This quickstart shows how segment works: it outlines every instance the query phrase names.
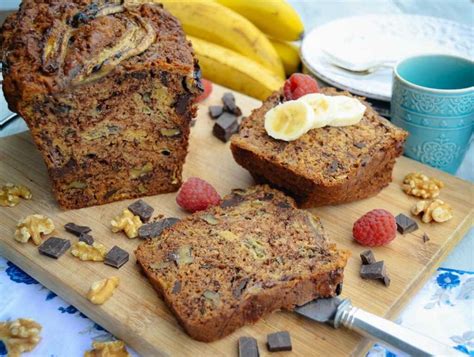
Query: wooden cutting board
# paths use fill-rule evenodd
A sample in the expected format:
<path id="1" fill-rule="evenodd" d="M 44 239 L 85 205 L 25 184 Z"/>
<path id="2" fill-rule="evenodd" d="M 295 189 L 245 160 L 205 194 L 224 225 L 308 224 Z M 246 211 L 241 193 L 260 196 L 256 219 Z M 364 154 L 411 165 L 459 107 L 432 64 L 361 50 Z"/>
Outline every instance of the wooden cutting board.
<path id="1" fill-rule="evenodd" d="M 282 330 L 290 330 L 293 343 L 293 353 L 279 353 L 279 356 L 342 356 L 361 354 L 367 347 L 368 342 L 354 333 L 318 324 L 288 312 L 276 312 L 253 325 L 242 328 L 222 340 L 212 343 L 197 342 L 188 337 L 142 275 L 135 263 L 133 251 L 140 241 L 127 239 L 123 234 L 112 234 L 109 221 L 132 201 L 124 201 L 101 206 L 69 211 L 60 211 L 52 196 L 45 167 L 27 132 L 19 135 L 0 139 L 0 184 L 11 182 L 27 185 L 33 191 L 33 199 L 12 208 L 0 207 L 0 254 L 19 266 L 28 273 L 144 356 L 170 355 L 175 356 L 237 356 L 237 339 L 242 336 L 254 336 L 258 340 L 261 356 L 269 355 L 265 346 L 266 334 Z M 376 197 L 349 204 L 313 209 L 314 213 L 320 216 L 329 236 L 341 246 L 350 249 L 353 253 L 345 272 L 343 296 L 350 297 L 355 305 L 382 316 L 393 318 L 430 276 L 439 264 L 472 224 L 473 212 L 471 198 L 474 185 L 406 158 L 402 156 L 395 167 L 393 183 Z M 389 288 L 379 282 L 362 280 L 359 276 L 360 262 L 359 253 L 365 248 L 354 243 L 351 236 L 352 223 L 367 211 L 376 208 L 384 208 L 396 215 L 401 212 L 407 214 L 415 199 L 404 194 L 399 187 L 405 173 L 419 171 L 443 180 L 446 185 L 440 196 L 454 207 L 454 219 L 442 224 L 420 224 L 420 229 L 412 234 L 400 235 L 388 246 L 374 249 L 377 260 L 385 260 L 392 282 Z M 15 225 L 20 218 L 33 213 L 48 214 L 57 226 L 54 235 L 75 240 L 73 236 L 64 231 L 63 226 L 67 221 L 90 226 L 94 237 L 109 248 L 117 244 L 131 253 L 131 261 L 118 270 L 100 263 L 79 261 L 67 253 L 57 261 L 41 255 L 33 244 L 21 244 L 13 240 Z M 219 104 L 224 89 L 215 85 L 213 95 L 202 103 L 196 125 L 192 130 L 190 150 L 185 167 L 184 177 L 198 176 L 212 183 L 223 196 L 233 188 L 253 184 L 250 175 L 233 161 L 228 145 L 213 137 L 211 133 L 213 122 L 207 115 L 208 105 Z M 92 282 L 113 275 L 119 276 L 122 282 L 111 299 L 101 306 L 93 305 L 84 297 Z M 163 194 L 144 199 L 155 208 L 155 213 L 167 216 L 184 216 L 175 202 L 175 194 Z M 239 105 L 246 116 L 260 102 L 235 93 Z M 423 244 L 422 235 L 425 231 L 431 240 Z"/>

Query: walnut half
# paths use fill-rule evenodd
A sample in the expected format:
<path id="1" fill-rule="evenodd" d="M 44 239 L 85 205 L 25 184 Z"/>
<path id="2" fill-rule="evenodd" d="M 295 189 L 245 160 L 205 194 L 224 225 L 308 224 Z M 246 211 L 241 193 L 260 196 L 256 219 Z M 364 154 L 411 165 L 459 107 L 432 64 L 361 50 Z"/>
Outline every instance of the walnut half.
<path id="1" fill-rule="evenodd" d="M 138 237 L 138 229 L 142 226 L 142 222 L 139 216 L 134 215 L 130 210 L 124 209 L 122 213 L 116 217 L 111 221 L 112 228 L 112 232 L 116 233 L 123 230 L 129 239 Z"/>
<path id="2" fill-rule="evenodd" d="M 422 200 L 417 202 L 411 209 L 411 213 L 415 216 L 423 213 L 421 220 L 425 223 L 428 223 L 432 221 L 439 222 L 444 222 L 450 220 L 453 216 L 453 210 L 451 206 L 438 198 L 433 200 Z"/>
<path id="3" fill-rule="evenodd" d="M 26 217 L 20 221 L 17 225 L 14 235 L 15 240 L 22 243 L 27 243 L 30 237 L 36 245 L 40 245 L 42 241 L 42 234 L 48 234 L 52 233 L 55 228 L 53 221 L 49 218 L 43 215 L 35 214 Z"/>
<path id="4" fill-rule="evenodd" d="M 114 277 L 104 279 L 97 281 L 92 284 L 90 289 L 86 297 L 94 304 L 98 305 L 102 304 L 112 296 L 114 291 L 119 283 L 119 278 L 114 276 Z"/>
<path id="5" fill-rule="evenodd" d="M 40 334 L 42 327 L 36 322 L 30 319 L 21 318 L 16 320 L 8 322 L 0 322 L 0 338 L 4 343 L 7 349 L 9 357 L 15 357 L 19 356 L 24 352 L 30 352 L 35 348 L 41 339 Z"/>
<path id="6" fill-rule="evenodd" d="M 98 342 L 100 341 L 93 342 L 93 350 L 87 351 L 85 352 L 84 357 L 129 357 L 130 355 L 127 350 L 124 342 L 118 340 L 116 341 Z"/>
<path id="7" fill-rule="evenodd" d="M 7 183 L 0 188 L 0 206 L 11 207 L 16 206 L 20 202 L 20 198 L 23 198 L 29 200 L 32 198 L 32 194 L 30 190 L 26 186 L 20 185 L 14 185 L 10 183 Z"/>
<path id="8" fill-rule="evenodd" d="M 90 245 L 83 241 L 78 241 L 80 242 L 76 242 L 72 245 L 71 254 L 79 259 L 83 261 L 104 261 L 107 250 L 105 246 L 101 243 L 95 242 L 91 245 Z"/>
<path id="9" fill-rule="evenodd" d="M 444 187 L 444 183 L 442 181 L 435 178 L 431 178 L 421 173 L 410 173 L 405 176 L 402 187 L 403 190 L 406 194 L 425 199 L 434 198 L 439 196 L 440 189 Z"/>

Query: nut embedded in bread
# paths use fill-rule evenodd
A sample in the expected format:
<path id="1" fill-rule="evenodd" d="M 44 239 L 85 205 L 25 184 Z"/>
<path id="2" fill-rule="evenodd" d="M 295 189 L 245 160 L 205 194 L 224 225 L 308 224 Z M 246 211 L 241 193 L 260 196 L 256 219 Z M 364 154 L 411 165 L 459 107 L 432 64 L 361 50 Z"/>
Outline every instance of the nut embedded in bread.
<path id="1" fill-rule="evenodd" d="M 316 298 L 334 296 L 343 279 L 343 271 L 349 255 L 348 251 L 336 249 L 335 244 L 329 242 L 318 219 L 308 212 L 296 209 L 293 200 L 282 193 L 267 186 L 255 186 L 245 190 L 237 190 L 225 197 L 220 205 L 187 217 L 164 231 L 160 237 L 142 243 L 135 252 L 139 264 L 152 284 L 190 336 L 200 341 L 211 341 L 224 337 L 245 324 L 253 323 L 263 316 L 280 309 L 292 310 L 295 306 L 304 304 Z"/>
<path id="2" fill-rule="evenodd" d="M 178 190 L 181 183 L 181 172 L 187 151 L 190 121 L 196 114 L 194 99 L 200 92 L 200 72 L 191 47 L 178 21 L 159 5 L 140 1 L 68 1 L 24 0 L 19 10 L 7 18 L 0 32 L 0 50 L 3 63 L 3 89 L 10 108 L 25 118 L 37 147 L 43 156 L 57 200 L 63 208 L 77 208 L 129 198 Z"/>
<path id="3" fill-rule="evenodd" d="M 343 203 L 373 196 L 390 183 L 392 178 L 392 171 L 396 158 L 401 155 L 407 133 L 380 116 L 365 102 L 361 100 L 366 107 L 365 114 L 358 124 L 341 127 L 328 126 L 311 130 L 296 140 L 289 142 L 274 139 L 267 134 L 264 127 L 264 114 L 285 99 L 281 91 L 273 94 L 264 103 L 242 122 L 239 134 L 233 136 L 231 144 L 232 153 L 237 163 L 248 170 L 258 183 L 268 183 L 287 192 L 293 196 L 301 207 L 309 207 Z M 346 92 L 339 92 L 333 88 L 325 88 L 320 91 L 327 95 L 351 95 Z"/>

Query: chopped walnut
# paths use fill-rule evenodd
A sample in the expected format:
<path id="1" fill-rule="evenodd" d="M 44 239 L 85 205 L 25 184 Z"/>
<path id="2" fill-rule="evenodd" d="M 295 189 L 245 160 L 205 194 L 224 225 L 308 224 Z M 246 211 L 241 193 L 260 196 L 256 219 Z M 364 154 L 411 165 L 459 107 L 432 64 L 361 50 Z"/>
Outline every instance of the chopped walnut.
<path id="1" fill-rule="evenodd" d="M 32 194 L 30 190 L 26 186 L 20 185 L 15 185 L 8 183 L 0 188 L 0 206 L 11 207 L 16 206 L 20 202 L 20 198 L 23 198 L 29 200 L 32 198 Z"/>
<path id="2" fill-rule="evenodd" d="M 116 341 L 98 342 L 93 342 L 93 350 L 87 351 L 85 352 L 84 357 L 129 357 L 130 355 L 127 350 L 124 342 L 118 340 Z"/>
<path id="3" fill-rule="evenodd" d="M 95 242 L 91 245 L 90 245 L 83 241 L 78 241 L 80 242 L 76 242 L 72 245 L 71 254 L 76 257 L 83 261 L 104 261 L 107 251 L 106 247 L 102 243 Z"/>
<path id="4" fill-rule="evenodd" d="M 42 327 L 36 322 L 30 319 L 21 318 L 16 320 L 7 322 L 0 322 L 0 340 L 4 342 L 8 352 L 8 356 L 13 357 L 19 356 L 24 352 L 29 352 L 34 349 L 41 339 L 40 334 Z"/>
<path id="5" fill-rule="evenodd" d="M 142 227 L 142 222 L 139 216 L 134 215 L 130 210 L 124 209 L 122 213 L 111 221 L 112 228 L 112 232 L 116 233 L 123 230 L 129 239 L 138 237 L 138 228 Z"/>
<path id="6" fill-rule="evenodd" d="M 55 228 L 53 221 L 49 218 L 43 215 L 35 214 L 26 217 L 20 221 L 17 225 L 14 235 L 15 240 L 22 243 L 27 243 L 30 237 L 36 245 L 40 245 L 42 240 L 42 234 L 46 235 L 52 233 Z"/>
<path id="7" fill-rule="evenodd" d="M 416 197 L 420 197 L 424 199 L 434 198 L 439 196 L 440 189 L 444 187 L 444 183 L 436 178 L 431 178 L 421 173 L 411 173 L 406 175 L 403 182 L 402 188 L 405 193 Z"/>
<path id="8" fill-rule="evenodd" d="M 119 283 L 119 277 L 112 277 L 97 281 L 92 284 L 90 289 L 86 297 L 94 304 L 98 305 L 102 304 L 112 296 L 114 291 Z"/>
<path id="9" fill-rule="evenodd" d="M 438 198 L 433 200 L 422 200 L 417 202 L 411 209 L 411 213 L 414 215 L 418 215 L 423 213 L 421 220 L 425 223 L 428 223 L 432 221 L 439 222 L 444 222 L 450 220 L 453 216 L 453 210 L 451 206 Z"/>

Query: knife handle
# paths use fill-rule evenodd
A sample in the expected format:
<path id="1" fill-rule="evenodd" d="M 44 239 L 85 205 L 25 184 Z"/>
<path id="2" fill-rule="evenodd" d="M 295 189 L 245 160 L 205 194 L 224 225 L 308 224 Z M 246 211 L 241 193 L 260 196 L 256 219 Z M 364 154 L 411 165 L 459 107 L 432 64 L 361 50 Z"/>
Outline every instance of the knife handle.
<path id="1" fill-rule="evenodd" d="M 336 328 L 342 325 L 349 329 L 354 330 L 367 337 L 381 341 L 401 351 L 414 356 L 465 356 L 464 354 L 444 344 L 409 329 L 401 326 L 389 320 L 382 318 L 353 306 L 347 298 L 338 307 L 334 320 L 334 324 Z"/>

